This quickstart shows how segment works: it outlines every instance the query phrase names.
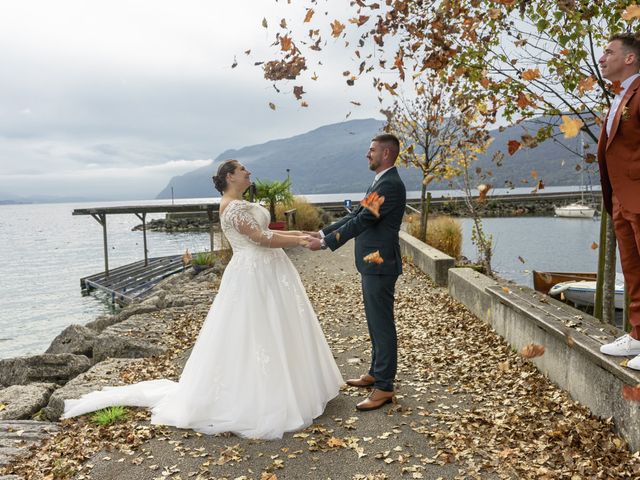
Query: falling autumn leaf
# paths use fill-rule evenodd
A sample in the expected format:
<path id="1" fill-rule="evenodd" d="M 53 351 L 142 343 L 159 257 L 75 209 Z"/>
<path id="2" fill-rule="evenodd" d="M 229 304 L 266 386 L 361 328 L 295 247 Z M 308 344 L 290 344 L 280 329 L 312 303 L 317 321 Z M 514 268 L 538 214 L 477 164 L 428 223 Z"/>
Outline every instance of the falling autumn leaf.
<path id="1" fill-rule="evenodd" d="M 294 96 L 295 94 L 296 99 L 300 100 L 301 99 L 303 94 L 305 93 L 303 89 L 303 86 L 294 86 L 293 90 Z"/>
<path id="2" fill-rule="evenodd" d="M 624 10 L 622 14 L 622 18 L 627 21 L 629 21 L 635 18 L 640 18 L 640 5 L 630 5 Z"/>
<path id="3" fill-rule="evenodd" d="M 285 18 L 282 18 L 280 23 L 280 27 L 283 29 L 286 29 L 287 27 L 287 23 Z"/>
<path id="4" fill-rule="evenodd" d="M 185 265 L 185 266 L 191 263 L 192 259 L 192 255 L 189 251 L 188 248 L 181 257 L 183 265 Z"/>
<path id="5" fill-rule="evenodd" d="M 520 262 L 524 264 L 525 262 L 524 258 L 521 256 L 519 256 L 517 257 Z"/>
<path id="6" fill-rule="evenodd" d="M 267 18 L 263 18 L 262 23 L 262 27 L 267 28 L 268 28 L 268 23 L 266 19 Z"/>
<path id="7" fill-rule="evenodd" d="M 595 77 L 591 76 L 583 78 L 579 81 L 578 88 L 580 93 L 583 94 L 586 92 L 591 91 L 594 87 L 596 83 L 596 81 Z"/>
<path id="8" fill-rule="evenodd" d="M 539 69 L 535 68 L 537 69 L 531 69 L 525 70 L 522 74 L 522 78 L 527 81 L 531 81 L 541 77 L 541 75 Z"/>
<path id="9" fill-rule="evenodd" d="M 300 105 L 302 106 L 300 107 L 305 107 L 305 108 L 309 106 L 307 102 L 306 101 L 302 101 Z"/>
<path id="10" fill-rule="evenodd" d="M 363 257 L 363 260 L 368 263 L 383 264 L 384 260 L 380 255 L 380 254 L 378 250 L 376 251 Z"/>
<path id="11" fill-rule="evenodd" d="M 360 202 L 362 206 L 371 212 L 374 216 L 379 217 L 380 215 L 379 209 L 385 200 L 385 196 L 380 196 L 376 191 L 372 192 Z"/>
<path id="12" fill-rule="evenodd" d="M 578 118 L 574 119 L 567 115 L 562 115 L 562 123 L 559 128 L 561 132 L 563 132 L 566 139 L 572 138 L 578 135 L 583 125 L 584 125 L 581 119 Z"/>
<path id="13" fill-rule="evenodd" d="M 313 9 L 307 9 L 307 12 L 304 19 L 303 23 L 309 23 L 311 20 L 314 14 L 315 13 Z"/>
<path id="14" fill-rule="evenodd" d="M 288 51 L 292 49 L 293 45 L 292 39 L 287 35 L 283 36 L 285 37 L 280 37 L 281 50 L 284 51 Z"/>
<path id="15" fill-rule="evenodd" d="M 482 202 L 486 200 L 486 197 L 489 191 L 491 190 L 492 186 L 488 184 L 481 184 L 477 187 L 479 194 L 479 201 Z"/>
<path id="16" fill-rule="evenodd" d="M 317 74 L 314 72 L 313 76 L 309 77 L 312 79 L 310 80 L 316 81 L 318 78 Z"/>
<path id="17" fill-rule="evenodd" d="M 236 57 L 234 55 L 234 59 L 233 62 L 231 66 L 232 69 L 235 68 L 238 64 Z"/>
<path id="18" fill-rule="evenodd" d="M 537 190 L 541 190 L 545 188 L 545 185 L 542 179 L 541 179 L 538 181 Z"/>
<path id="19" fill-rule="evenodd" d="M 599 246 L 597 242 L 596 244 L 595 240 L 594 243 L 593 241 L 590 248 L 593 250 L 597 250 Z"/>
<path id="20" fill-rule="evenodd" d="M 596 156 L 593 154 L 591 153 L 587 153 L 585 157 L 585 163 L 590 164 L 594 163 L 596 160 Z"/>
<path id="21" fill-rule="evenodd" d="M 269 101 L 269 106 L 272 110 L 276 110 L 276 105 L 274 103 L 270 102 Z"/>
<path id="22" fill-rule="evenodd" d="M 539 178 L 538 177 L 538 172 L 536 170 L 532 170 L 531 172 L 531 176 L 535 179 Z"/>
<path id="23" fill-rule="evenodd" d="M 531 343 L 523 347 L 521 354 L 524 358 L 528 359 L 537 357 L 542 356 L 545 352 L 545 347 L 539 344 Z"/>
<path id="24" fill-rule="evenodd" d="M 332 32 L 332 36 L 336 38 L 340 36 L 345 27 L 345 25 L 340 22 L 340 21 L 336 19 L 333 23 L 331 23 Z"/>
<path id="25" fill-rule="evenodd" d="M 640 384 L 634 387 L 627 385 L 623 385 L 622 390 L 622 395 L 625 400 L 640 401 Z"/>
<path id="26" fill-rule="evenodd" d="M 510 140 L 508 143 L 508 151 L 510 155 L 512 155 L 516 153 L 521 147 L 521 143 L 516 140 Z"/>

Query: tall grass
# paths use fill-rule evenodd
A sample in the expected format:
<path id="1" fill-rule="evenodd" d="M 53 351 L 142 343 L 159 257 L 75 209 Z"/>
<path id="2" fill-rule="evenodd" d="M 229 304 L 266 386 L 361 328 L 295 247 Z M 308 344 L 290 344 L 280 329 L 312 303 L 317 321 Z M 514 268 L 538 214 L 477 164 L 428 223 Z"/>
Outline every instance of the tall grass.
<path id="1" fill-rule="evenodd" d="M 296 197 L 292 205 L 285 206 L 279 203 L 276 207 L 276 216 L 277 220 L 285 220 L 284 211 L 291 209 L 296 209 L 296 224 L 294 228 L 297 230 L 316 231 L 322 226 L 321 213 L 318 209 L 306 201 L 306 199 L 300 197 Z"/>
<path id="2" fill-rule="evenodd" d="M 427 224 L 427 239 L 426 243 L 456 259 L 460 258 L 462 242 L 462 228 L 459 220 L 453 218 L 448 216 L 441 215 L 436 217 L 430 217 Z M 408 231 L 414 237 L 419 238 L 420 216 L 414 214 L 407 217 Z"/>

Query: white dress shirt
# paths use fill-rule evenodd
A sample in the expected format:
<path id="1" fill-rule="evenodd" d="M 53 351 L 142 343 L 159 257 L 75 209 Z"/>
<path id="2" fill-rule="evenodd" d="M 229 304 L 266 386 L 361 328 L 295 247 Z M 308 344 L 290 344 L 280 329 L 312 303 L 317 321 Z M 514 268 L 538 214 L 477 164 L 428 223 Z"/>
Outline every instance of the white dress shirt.
<path id="1" fill-rule="evenodd" d="M 616 115 L 618 109 L 627 90 L 636 78 L 640 77 L 640 73 L 631 76 L 624 80 L 621 85 L 622 88 L 620 92 L 616 94 L 612 102 L 607 119 L 606 130 L 608 137 L 611 131 L 614 119 Z"/>

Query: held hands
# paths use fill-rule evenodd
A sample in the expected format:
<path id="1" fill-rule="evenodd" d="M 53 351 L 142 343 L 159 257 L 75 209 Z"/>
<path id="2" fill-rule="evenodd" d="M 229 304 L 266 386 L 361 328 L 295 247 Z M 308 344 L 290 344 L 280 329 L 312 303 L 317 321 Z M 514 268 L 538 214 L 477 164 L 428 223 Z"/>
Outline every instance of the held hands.
<path id="1" fill-rule="evenodd" d="M 307 247 L 308 248 L 313 251 L 317 251 L 321 249 L 321 240 L 318 234 L 318 237 L 309 237 L 310 239 L 308 244 Z"/>
<path id="2" fill-rule="evenodd" d="M 303 231 L 304 234 L 314 238 L 319 239 L 321 238 L 320 232 L 318 231 Z"/>
<path id="3" fill-rule="evenodd" d="M 297 245 L 299 246 L 306 247 L 308 248 L 311 241 L 315 239 L 312 237 L 303 233 L 300 234 L 300 235 L 296 237 L 297 239 Z"/>

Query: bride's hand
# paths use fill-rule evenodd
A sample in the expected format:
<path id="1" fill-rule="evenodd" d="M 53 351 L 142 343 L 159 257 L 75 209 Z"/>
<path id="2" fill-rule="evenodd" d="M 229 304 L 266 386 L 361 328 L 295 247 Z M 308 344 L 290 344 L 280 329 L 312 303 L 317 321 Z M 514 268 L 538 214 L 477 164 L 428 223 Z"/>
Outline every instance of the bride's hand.
<path id="1" fill-rule="evenodd" d="M 312 238 L 311 236 L 303 234 L 297 237 L 298 242 L 298 246 L 308 247 Z"/>
<path id="2" fill-rule="evenodd" d="M 319 239 L 322 237 L 318 231 L 313 232 L 311 231 L 303 231 L 302 233 L 311 237 Z"/>

